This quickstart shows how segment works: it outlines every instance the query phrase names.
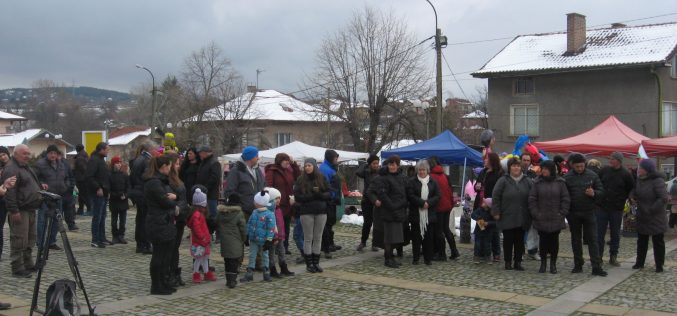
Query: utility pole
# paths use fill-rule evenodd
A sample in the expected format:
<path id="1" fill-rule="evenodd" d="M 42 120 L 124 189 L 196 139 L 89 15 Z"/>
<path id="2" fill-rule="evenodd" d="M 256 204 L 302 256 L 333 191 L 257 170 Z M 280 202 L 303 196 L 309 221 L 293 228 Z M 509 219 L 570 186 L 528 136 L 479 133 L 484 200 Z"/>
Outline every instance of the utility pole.
<path id="1" fill-rule="evenodd" d="M 441 29 L 437 28 L 437 15 L 436 18 L 436 34 L 435 38 L 436 60 L 436 87 L 437 109 L 437 113 L 436 130 L 437 134 L 442 133 L 443 103 L 442 96 L 442 67 L 441 63 L 442 59 L 441 44 Z"/>

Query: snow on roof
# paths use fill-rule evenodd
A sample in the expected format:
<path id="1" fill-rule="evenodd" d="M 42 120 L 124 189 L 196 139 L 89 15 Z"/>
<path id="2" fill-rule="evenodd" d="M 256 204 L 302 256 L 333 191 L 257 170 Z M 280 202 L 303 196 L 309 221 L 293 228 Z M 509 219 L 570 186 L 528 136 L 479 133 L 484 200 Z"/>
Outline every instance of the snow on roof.
<path id="1" fill-rule="evenodd" d="M 677 44 L 677 22 L 660 24 L 587 30 L 585 50 L 575 55 L 565 55 L 567 48 L 567 32 L 518 36 L 479 70 L 471 74 L 476 77 L 489 77 L 494 74 L 518 72 L 569 69 L 623 65 L 661 63 L 669 59 Z"/>
<path id="2" fill-rule="evenodd" d="M 206 111 L 202 117 L 202 121 L 212 121 L 231 120 L 235 118 L 233 113 L 235 109 L 241 111 L 251 103 L 248 110 L 244 115 L 244 119 L 249 120 L 301 121 L 315 121 L 326 120 L 326 114 L 320 112 L 321 110 L 297 99 L 274 90 L 259 90 L 255 95 L 249 92 L 226 103 Z M 198 120 L 198 115 L 185 120 L 189 122 Z"/>
<path id="3" fill-rule="evenodd" d="M 0 111 L 0 119 L 3 120 L 28 120 L 24 117 L 20 116 L 10 113 L 2 111 Z"/>
<path id="4" fill-rule="evenodd" d="M 464 119 L 471 119 L 484 118 L 488 118 L 488 115 L 482 111 L 481 110 L 477 110 L 470 113 L 466 114 L 461 117 Z"/>
<path id="5" fill-rule="evenodd" d="M 476 130 L 482 130 L 486 128 L 478 125 L 472 125 L 474 126 L 467 127 L 463 127 L 463 129 Z"/>
<path id="6" fill-rule="evenodd" d="M 14 147 L 19 144 L 23 143 L 23 141 L 27 139 L 29 140 L 33 138 L 39 134 L 44 130 L 40 129 L 30 129 L 19 133 L 13 134 L 0 135 L 0 146 L 10 147 Z"/>
<path id="7" fill-rule="evenodd" d="M 149 128 L 143 131 L 138 131 L 125 134 L 112 138 L 109 139 L 108 142 L 109 145 L 126 145 L 138 137 L 143 136 L 147 136 L 151 134 L 151 129 Z"/>

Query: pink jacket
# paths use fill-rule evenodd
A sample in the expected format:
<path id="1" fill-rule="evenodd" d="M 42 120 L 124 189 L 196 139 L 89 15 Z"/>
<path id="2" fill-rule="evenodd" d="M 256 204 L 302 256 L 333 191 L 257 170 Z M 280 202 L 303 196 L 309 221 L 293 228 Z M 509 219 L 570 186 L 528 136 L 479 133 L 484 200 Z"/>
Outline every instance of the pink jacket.
<path id="1" fill-rule="evenodd" d="M 280 207 L 276 207 L 275 212 L 275 216 L 277 229 L 277 233 L 276 233 L 274 238 L 277 240 L 285 240 L 286 236 L 284 221 L 282 211 Z"/>

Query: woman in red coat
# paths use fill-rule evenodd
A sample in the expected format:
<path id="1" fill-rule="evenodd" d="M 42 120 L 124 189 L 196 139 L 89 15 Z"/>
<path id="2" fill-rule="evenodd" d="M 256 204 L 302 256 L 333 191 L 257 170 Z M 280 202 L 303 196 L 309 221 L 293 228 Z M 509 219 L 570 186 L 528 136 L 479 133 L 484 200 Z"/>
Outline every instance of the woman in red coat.
<path id="1" fill-rule="evenodd" d="M 296 180 L 301 174 L 299 167 L 290 156 L 284 153 L 278 153 L 275 158 L 274 164 L 267 165 L 265 168 L 265 176 L 266 186 L 275 188 L 280 191 L 281 195 L 280 207 L 282 211 L 284 220 L 285 231 L 289 232 L 292 213 L 292 206 L 290 200 L 290 196 L 293 196 L 293 186 Z M 287 254 L 291 254 L 288 249 L 288 240 L 290 234 L 286 234 L 284 244 L 285 250 Z"/>
<path id="2" fill-rule="evenodd" d="M 454 205 L 453 198 L 453 189 L 443 168 L 439 163 L 436 157 L 430 157 L 429 162 L 432 167 L 430 175 L 430 178 L 436 182 L 440 192 L 440 198 L 435 208 L 438 216 L 438 220 L 435 224 L 435 249 L 437 253 L 435 260 L 442 261 L 447 261 L 445 246 L 445 239 L 448 243 L 450 248 L 450 255 L 449 259 L 453 260 L 457 259 L 460 255 L 457 249 L 454 236 L 450 228 L 451 212 Z"/>

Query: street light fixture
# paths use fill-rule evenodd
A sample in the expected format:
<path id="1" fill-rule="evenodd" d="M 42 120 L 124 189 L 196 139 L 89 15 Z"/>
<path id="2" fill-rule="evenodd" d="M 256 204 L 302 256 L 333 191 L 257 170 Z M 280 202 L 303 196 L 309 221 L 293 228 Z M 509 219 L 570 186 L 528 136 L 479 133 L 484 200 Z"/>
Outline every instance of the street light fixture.
<path id="1" fill-rule="evenodd" d="M 436 90 L 437 108 L 436 131 L 439 135 L 442 131 L 442 89 L 442 76 L 441 53 L 442 44 L 441 41 L 441 31 L 438 27 L 438 18 L 436 10 L 434 6 L 430 0 L 425 1 L 429 3 L 433 10 L 435 15 L 435 27 L 436 31 L 435 36 L 436 62 Z"/>
<path id="2" fill-rule="evenodd" d="M 152 72 L 147 67 L 137 64 L 136 63 L 136 68 L 142 69 L 147 71 L 150 75 L 152 79 L 152 92 L 151 90 L 152 96 L 151 114 L 150 119 L 149 126 L 152 127 L 154 126 L 155 113 L 156 101 L 156 94 L 157 90 L 156 89 L 154 76 Z"/>

